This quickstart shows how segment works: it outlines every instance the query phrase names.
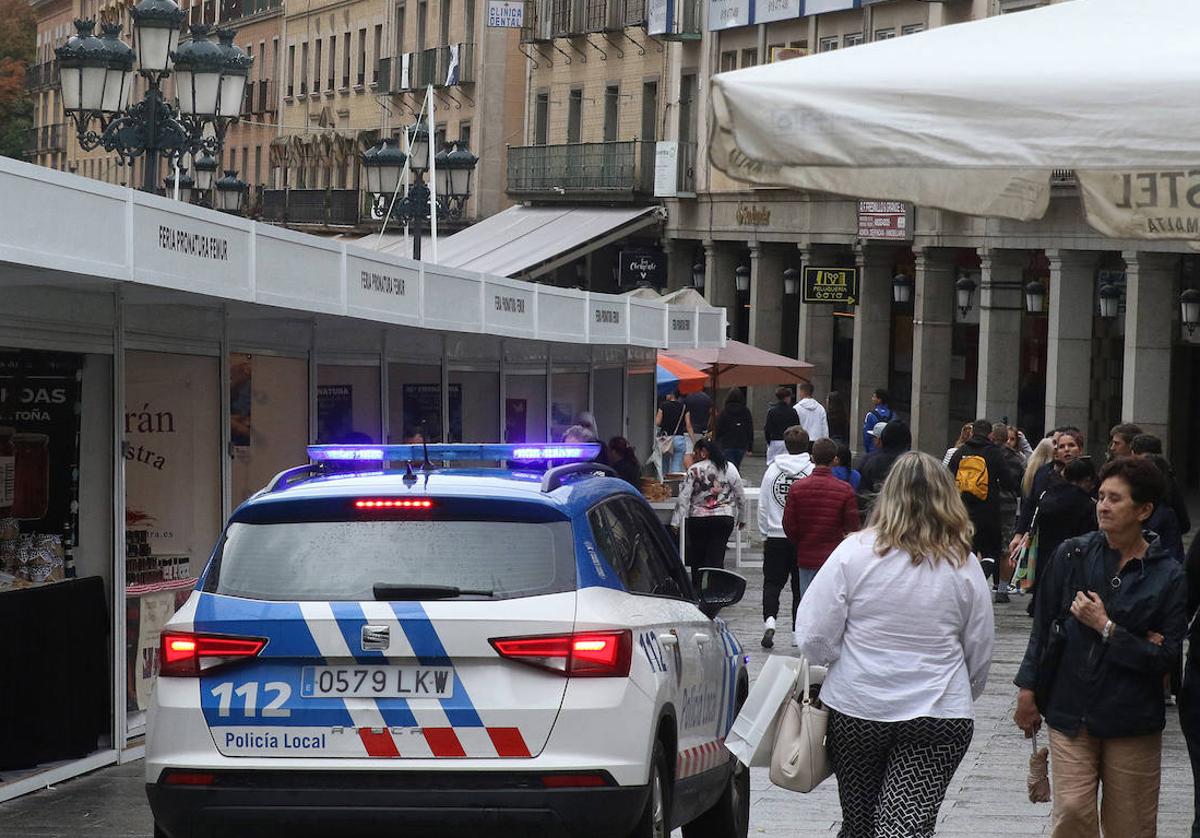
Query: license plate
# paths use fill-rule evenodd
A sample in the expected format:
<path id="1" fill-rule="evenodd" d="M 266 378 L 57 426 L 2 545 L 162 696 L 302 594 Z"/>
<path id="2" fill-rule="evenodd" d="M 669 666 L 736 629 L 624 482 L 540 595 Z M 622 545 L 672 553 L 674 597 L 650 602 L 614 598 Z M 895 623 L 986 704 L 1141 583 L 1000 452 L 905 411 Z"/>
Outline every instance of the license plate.
<path id="1" fill-rule="evenodd" d="M 453 697 L 454 670 L 448 667 L 400 666 L 364 666 L 350 667 L 318 666 L 303 668 L 301 684 L 301 696 L 307 698 L 418 698 L 441 699 Z"/>

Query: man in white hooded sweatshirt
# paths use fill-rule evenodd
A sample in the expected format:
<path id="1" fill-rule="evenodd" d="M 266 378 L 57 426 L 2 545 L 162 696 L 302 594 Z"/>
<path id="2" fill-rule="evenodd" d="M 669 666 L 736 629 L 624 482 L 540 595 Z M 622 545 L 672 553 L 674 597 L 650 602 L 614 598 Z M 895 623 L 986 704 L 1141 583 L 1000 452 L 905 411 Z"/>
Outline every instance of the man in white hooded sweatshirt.
<path id="1" fill-rule="evenodd" d="M 809 381 L 803 381 L 798 384 L 797 389 L 799 400 L 794 408 L 799 418 L 800 423 L 807 433 L 811 441 L 829 437 L 829 431 L 826 410 L 824 406 L 813 397 L 814 387 Z"/>
<path id="2" fill-rule="evenodd" d="M 782 520 L 789 489 L 796 480 L 809 476 L 814 468 L 808 452 L 809 436 L 803 427 L 796 425 L 784 430 L 783 439 L 786 452 L 777 456 L 766 470 L 760 489 L 758 505 L 758 526 L 764 540 L 763 569 L 764 580 L 763 597 L 764 634 L 761 643 L 763 648 L 772 649 L 781 593 L 785 582 L 790 581 L 792 596 L 792 626 L 801 597 L 798 567 L 795 548 L 785 535 Z"/>

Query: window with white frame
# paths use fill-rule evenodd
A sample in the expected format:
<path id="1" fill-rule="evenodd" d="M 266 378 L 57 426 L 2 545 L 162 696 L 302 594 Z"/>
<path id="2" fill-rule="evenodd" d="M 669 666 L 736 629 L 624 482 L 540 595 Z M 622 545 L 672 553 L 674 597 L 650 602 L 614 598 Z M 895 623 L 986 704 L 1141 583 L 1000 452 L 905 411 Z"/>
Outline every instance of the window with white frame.
<path id="1" fill-rule="evenodd" d="M 919 23 L 902 26 L 901 29 L 901 35 L 909 35 L 918 33 L 924 31 L 927 26 L 923 23 Z"/>
<path id="2" fill-rule="evenodd" d="M 896 38 L 896 33 L 894 28 L 882 28 L 884 29 L 879 29 L 874 32 L 873 41 L 879 41 Z"/>
<path id="3" fill-rule="evenodd" d="M 864 41 L 863 33 L 859 32 L 854 33 L 848 33 L 843 36 L 843 47 L 849 47 L 856 46 L 862 44 Z"/>
<path id="4" fill-rule="evenodd" d="M 839 38 L 836 36 L 829 36 L 827 37 L 820 37 L 818 44 L 818 52 L 826 52 L 838 49 L 839 45 Z"/>

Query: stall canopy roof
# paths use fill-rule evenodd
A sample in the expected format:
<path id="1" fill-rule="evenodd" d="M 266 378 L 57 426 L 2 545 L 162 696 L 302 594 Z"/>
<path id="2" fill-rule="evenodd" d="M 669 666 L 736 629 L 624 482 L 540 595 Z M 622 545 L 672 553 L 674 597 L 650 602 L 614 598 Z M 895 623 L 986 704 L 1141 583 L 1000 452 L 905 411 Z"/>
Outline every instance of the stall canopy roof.
<path id="1" fill-rule="evenodd" d="M 456 234 L 438 241 L 438 265 L 510 277 L 532 278 L 646 227 L 658 223 L 660 210 L 656 207 L 615 208 L 566 206 L 558 207 L 515 206 L 487 218 Z M 403 235 L 368 236 L 358 243 L 387 253 L 404 247 Z"/>
<path id="2" fill-rule="evenodd" d="M 728 340 L 724 347 L 702 348 L 681 348 L 659 353 L 659 359 L 671 358 L 706 371 L 713 381 L 715 386 L 720 388 L 791 383 L 808 380 L 815 366 L 810 363 L 774 353 L 735 340 Z"/>
<path id="3" fill-rule="evenodd" d="M 714 165 L 739 180 L 868 198 L 901 200 L 963 213 L 1029 220 L 1041 217 L 1048 207 L 1052 170 L 1076 170 L 1089 223 L 1105 234 L 1133 238 L 1197 238 L 1197 230 L 1152 220 L 1187 213 L 1200 218 L 1199 182 L 1200 117 L 1200 3 L 1189 0 L 1078 0 L 936 29 L 924 33 L 717 75 L 713 82 L 710 154 Z M 1130 218 L 1139 201 L 1152 221 Z"/>

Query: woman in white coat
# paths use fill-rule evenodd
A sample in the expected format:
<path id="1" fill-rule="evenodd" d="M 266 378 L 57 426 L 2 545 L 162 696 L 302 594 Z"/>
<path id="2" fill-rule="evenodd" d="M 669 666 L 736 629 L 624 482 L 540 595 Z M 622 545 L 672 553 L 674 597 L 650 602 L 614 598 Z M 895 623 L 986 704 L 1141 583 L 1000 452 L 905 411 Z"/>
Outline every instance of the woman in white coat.
<path id="1" fill-rule="evenodd" d="M 925 838 L 931 836 L 948 785 L 973 736 L 973 702 L 981 695 L 987 679 L 994 641 L 994 619 L 987 583 L 971 551 L 972 526 L 949 471 L 930 455 L 912 451 L 899 457 L 882 487 L 867 528 L 846 538 L 821 568 L 801 603 L 795 628 L 803 652 L 812 663 L 830 667 L 819 697 L 831 709 L 827 744 L 838 783 L 844 821 L 838 838 Z"/>

